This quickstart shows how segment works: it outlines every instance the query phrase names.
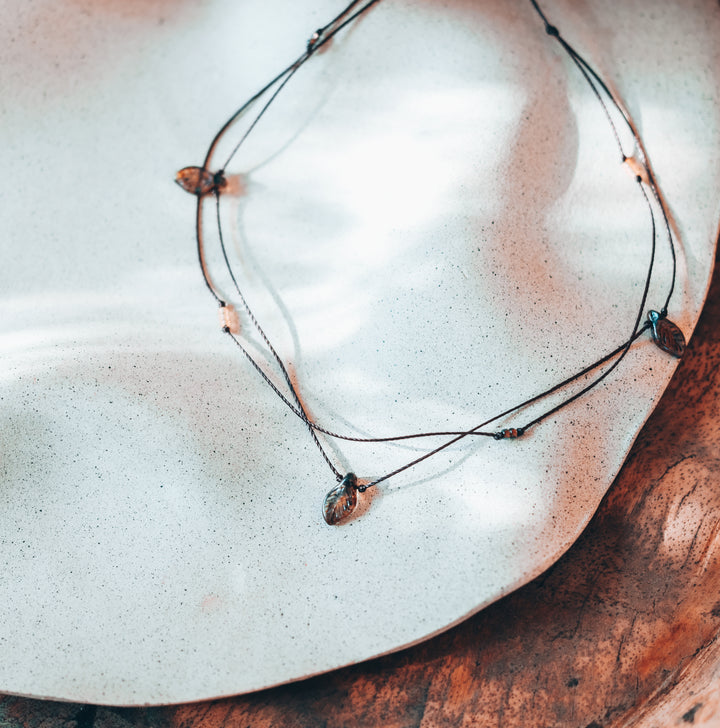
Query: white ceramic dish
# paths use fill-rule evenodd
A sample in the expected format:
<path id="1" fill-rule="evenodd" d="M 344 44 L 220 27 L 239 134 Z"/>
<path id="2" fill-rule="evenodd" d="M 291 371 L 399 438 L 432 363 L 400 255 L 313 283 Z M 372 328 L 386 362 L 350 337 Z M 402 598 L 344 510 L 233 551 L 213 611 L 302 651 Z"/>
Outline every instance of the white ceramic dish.
<path id="1" fill-rule="evenodd" d="M 201 163 L 207 141 L 232 110 L 301 51 L 305 38 L 343 5 L 333 0 L 193 3 L 7 2 L 0 54 L 3 138 L 0 409 L 2 442 L 0 626 L 0 692 L 123 705 L 181 702 L 260 689 L 393 651 L 446 629 L 540 573 L 568 548 L 591 517 L 676 366 L 645 337 L 606 383 L 517 442 L 467 442 L 382 485 L 360 517 L 335 529 L 324 524 L 319 508 L 333 479 L 303 428 L 219 331 L 214 303 L 203 285 L 193 247 L 194 202 L 171 182 L 177 168 Z M 606 121 L 588 89 L 526 4 L 383 0 L 348 35 L 306 66 L 236 162 L 246 192 L 226 207 L 232 248 L 257 314 L 296 373 L 303 396 L 318 421 L 331 428 L 381 435 L 431 428 L 466 428 L 568 376 L 625 340 L 636 312 L 651 244 L 647 209 L 617 155 Z M 670 315 L 689 335 L 699 315 L 710 274 L 719 213 L 718 4 L 558 2 L 546 3 L 548 16 L 621 95 L 637 121 L 678 232 L 680 269 Z M 355 446 L 331 445 L 338 466 L 368 477 L 387 472 L 422 451 L 420 446 Z M 668 245 L 661 241 L 649 306 L 660 306 L 670 280 Z"/>

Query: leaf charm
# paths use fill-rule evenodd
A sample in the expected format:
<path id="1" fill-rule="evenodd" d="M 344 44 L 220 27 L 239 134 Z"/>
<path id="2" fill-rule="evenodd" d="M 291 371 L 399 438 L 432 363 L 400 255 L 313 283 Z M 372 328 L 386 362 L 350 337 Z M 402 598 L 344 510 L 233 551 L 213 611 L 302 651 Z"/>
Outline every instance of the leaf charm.
<path id="1" fill-rule="evenodd" d="M 326 495 L 323 506 L 323 513 L 325 521 L 330 525 L 335 525 L 352 513 L 357 504 L 357 488 L 356 490 L 357 479 L 354 473 L 349 473 Z"/>
<path id="2" fill-rule="evenodd" d="M 177 172 L 175 182 L 185 190 L 190 193 L 201 197 L 217 189 L 221 189 L 227 183 L 222 172 L 218 172 L 214 174 L 210 173 L 207 169 L 195 166 L 191 166 L 182 169 Z"/>
<path id="3" fill-rule="evenodd" d="M 655 343 L 662 350 L 678 358 L 682 357 L 686 347 L 686 342 L 683 334 L 679 327 L 667 318 L 656 311 L 652 310 L 648 312 L 648 319 L 652 325 L 652 336 Z"/>

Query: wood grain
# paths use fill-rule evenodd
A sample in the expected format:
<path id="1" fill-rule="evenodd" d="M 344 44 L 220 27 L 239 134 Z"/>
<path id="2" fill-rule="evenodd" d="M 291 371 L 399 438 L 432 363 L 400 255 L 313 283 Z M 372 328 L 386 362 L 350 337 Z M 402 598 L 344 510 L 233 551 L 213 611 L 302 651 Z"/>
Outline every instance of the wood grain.
<path id="1" fill-rule="evenodd" d="M 0 700 L 0 725 L 4 728 L 69 726 L 195 728 L 268 728 L 382 726 L 386 728 L 485 727 L 515 726 L 589 728 L 720 725 L 720 325 L 720 271 L 716 270 L 701 320 L 665 396 L 639 436 L 624 467 L 585 533 L 563 558 L 538 579 L 445 634 L 403 652 L 295 684 L 240 697 L 190 705 L 142 709 L 97 708 L 8 697 Z M 371 614 L 354 616 L 354 629 L 382 616 Z"/>

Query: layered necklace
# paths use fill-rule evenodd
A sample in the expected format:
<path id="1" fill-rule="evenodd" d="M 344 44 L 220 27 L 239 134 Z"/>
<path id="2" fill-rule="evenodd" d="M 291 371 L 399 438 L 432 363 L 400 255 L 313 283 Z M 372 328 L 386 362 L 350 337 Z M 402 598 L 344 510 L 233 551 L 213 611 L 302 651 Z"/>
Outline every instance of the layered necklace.
<path id="1" fill-rule="evenodd" d="M 301 67 L 348 25 L 370 10 L 379 0 L 356 0 L 309 37 L 301 55 L 240 106 L 215 134 L 202 165 L 187 167 L 177 172 L 176 183 L 197 198 L 196 223 L 197 254 L 204 281 L 219 307 L 222 331 L 231 339 L 265 383 L 290 410 L 306 424 L 307 430 L 337 482 L 324 499 L 322 511 L 325 521 L 332 526 L 349 517 L 357 506 L 359 494 L 426 460 L 467 437 L 484 437 L 496 441 L 522 437 L 545 420 L 598 386 L 623 360 L 634 342 L 649 329 L 656 346 L 674 357 L 681 357 L 686 347 L 682 331 L 668 317 L 668 308 L 674 291 L 677 267 L 675 245 L 664 200 L 661 196 L 637 130 L 628 112 L 597 73 L 549 21 L 535 0 L 529 2 L 539 17 L 548 36 L 559 44 L 591 90 L 606 118 L 619 152 L 620 161 L 630 169 L 649 211 L 652 245 L 642 296 L 628 336 L 623 342 L 581 370 L 528 399 L 511 405 L 470 429 L 409 433 L 385 437 L 359 437 L 329 430 L 310 417 L 301 399 L 298 387 L 288 372 L 288 366 L 271 342 L 249 304 L 238 281 L 227 251 L 221 218 L 221 201 L 228 188 L 227 169 L 268 109 Z M 361 443 L 384 443 L 427 438 L 443 438 L 442 443 L 379 477 L 361 480 L 352 472 L 340 472 L 318 436 Z M 203 213 L 208 205 L 213 205 L 218 247 L 238 301 L 250 326 L 255 329 L 278 371 L 280 384 L 274 381 L 240 337 L 240 327 L 236 309 L 222 296 L 209 272 L 206 258 Z M 672 274 L 666 297 L 659 308 L 646 311 L 659 234 L 667 238 L 672 261 Z M 589 380 L 579 389 L 531 419 L 516 426 L 492 429 L 493 422 L 518 414 L 525 408 L 564 390 L 581 378 Z M 237 122 L 248 117 L 249 121 L 220 166 L 215 160 L 220 142 L 233 133 Z M 618 123 L 627 127 L 633 139 L 632 152 L 626 155 L 618 128 Z M 655 207 L 660 212 L 660 227 L 656 221 Z M 618 114 L 617 124 L 611 110 Z"/>

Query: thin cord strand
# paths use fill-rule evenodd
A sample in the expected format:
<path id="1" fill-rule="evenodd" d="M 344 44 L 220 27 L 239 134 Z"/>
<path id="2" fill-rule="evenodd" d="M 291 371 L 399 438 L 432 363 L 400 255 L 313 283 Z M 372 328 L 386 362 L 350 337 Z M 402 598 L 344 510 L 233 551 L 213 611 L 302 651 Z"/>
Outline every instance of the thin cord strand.
<path id="1" fill-rule="evenodd" d="M 653 195 L 661 211 L 665 229 L 668 239 L 672 262 L 672 273 L 669 291 L 662 309 L 662 315 L 666 315 L 675 288 L 677 271 L 677 258 L 674 240 L 665 203 L 661 196 L 646 154 L 642 140 L 628 112 L 600 76 L 584 58 L 568 43 L 560 37 L 559 31 L 549 21 L 535 0 L 530 0 L 531 4 L 545 24 L 546 32 L 550 35 L 555 35 L 564 48 L 571 56 L 576 64 L 580 64 L 588 72 L 583 74 L 592 87 L 592 82 L 588 75 L 597 83 L 620 114 L 634 138 L 635 145 L 641 154 Z"/>
<path id="2" fill-rule="evenodd" d="M 343 28 L 375 5 L 380 0 L 370 0 L 329 32 L 326 31 L 359 4 L 362 0 L 354 0 L 331 21 L 317 31 L 316 34 L 320 34 L 318 40 L 314 43 L 309 42 L 305 52 L 280 72 L 244 103 L 230 116 L 213 137 L 206 153 L 202 169 L 209 171 L 215 150 L 221 139 L 240 117 L 275 85 L 281 83 L 279 87 L 252 122 L 250 127 L 235 146 L 218 173 L 224 174 L 225 169 L 237 153 L 242 145 L 289 79 L 320 48 L 330 41 Z M 198 196 L 198 210 L 196 216 L 196 226 L 197 246 L 201 269 L 206 284 L 216 301 L 221 302 L 222 298 L 207 269 L 203 253 L 202 229 L 200 223 L 203 196 Z M 217 193 L 217 186 L 213 191 Z"/>
<path id="3" fill-rule="evenodd" d="M 671 253 L 672 271 L 669 290 L 662 311 L 662 315 L 666 315 L 675 288 L 677 271 L 677 255 L 673 236 L 670 225 L 667 209 L 656 182 L 640 136 L 630 116 L 601 78 L 580 54 L 567 44 L 565 44 L 576 60 L 581 63 L 588 72 L 604 91 L 625 122 L 634 139 L 635 145 L 642 156 L 642 161 L 648 176 L 649 185 L 660 210 Z"/>
<path id="4" fill-rule="evenodd" d="M 273 92 L 268 100 L 263 106 L 260 111 L 241 137 L 225 161 L 222 167 L 223 171 L 230 163 L 239 150 L 243 143 L 254 129 L 271 105 L 309 56 L 307 55 L 292 66 L 278 86 Z"/>
<path id="5" fill-rule="evenodd" d="M 324 459 L 337 479 L 342 481 L 342 476 L 332 462 L 319 440 L 315 431 L 310 424 L 310 420 L 289 374 L 284 364 L 257 321 L 241 293 L 228 259 L 222 228 L 220 212 L 220 196 L 216 191 L 215 195 L 216 207 L 216 217 L 221 249 L 232 279 L 246 309 L 251 317 L 257 329 L 279 365 L 284 378 L 291 392 L 298 409 L 293 408 L 305 422 L 308 426 L 310 435 Z M 253 359 L 245 348 L 241 347 L 246 355 L 252 360 Z M 253 361 L 257 370 L 264 374 L 258 365 Z M 277 392 L 277 387 L 272 388 Z M 266 381 L 270 380 L 265 376 Z"/>
<path id="6" fill-rule="evenodd" d="M 579 70 L 585 79 L 602 108 L 612 130 L 613 135 L 623 161 L 625 160 L 625 156 L 618 130 L 614 121 L 604 100 L 592 81 L 583 64 L 580 62 L 579 57 L 571 46 L 558 34 L 554 36 L 567 53 Z"/>
<path id="7" fill-rule="evenodd" d="M 638 184 L 647 203 L 651 219 L 652 233 L 652 241 L 650 261 L 643 291 L 641 302 L 630 339 L 615 362 L 592 382 L 561 404 L 536 418 L 524 426 L 524 430 L 536 425 L 557 412 L 558 410 L 576 400 L 595 387 L 611 373 L 620 363 L 628 352 L 636 334 L 640 328 L 640 324 L 645 308 L 653 271 L 656 249 L 656 225 L 652 205 L 639 179 Z"/>
<path id="8" fill-rule="evenodd" d="M 309 41 L 305 52 L 276 76 L 244 104 L 230 117 L 213 138 L 205 158 L 204 169 L 208 168 L 213 152 L 220 139 L 228 129 L 248 108 L 253 103 L 261 97 L 275 85 L 282 80 L 279 86 L 235 146 L 223 165 L 223 169 L 230 163 L 246 139 L 289 80 L 304 64 L 314 53 L 328 42 L 341 30 L 348 24 L 364 13 L 379 0 L 371 0 L 336 27 L 329 32 L 326 32 L 350 11 L 359 4 L 362 0 L 354 0 L 331 21 L 315 32 L 320 35 L 316 43 Z"/>
<path id="9" fill-rule="evenodd" d="M 196 249 L 203 278 L 206 285 L 212 295 L 218 303 L 224 303 L 217 292 L 207 269 L 204 253 L 204 238 L 202 232 L 203 227 L 202 223 L 203 209 L 202 198 L 198 195 L 196 207 Z"/>
<path id="10" fill-rule="evenodd" d="M 661 195 L 645 152 L 642 140 L 630 116 L 604 82 L 582 56 L 567 44 L 564 44 L 577 62 L 581 64 L 601 87 L 620 114 L 634 138 L 635 145 L 642 156 L 643 165 L 648 176 L 649 187 L 660 210 L 670 249 L 672 268 L 669 290 L 662 308 L 662 316 L 666 315 L 675 288 L 677 272 L 677 255 L 673 236 L 665 203 Z M 584 74 L 589 83 L 593 82 Z"/>

